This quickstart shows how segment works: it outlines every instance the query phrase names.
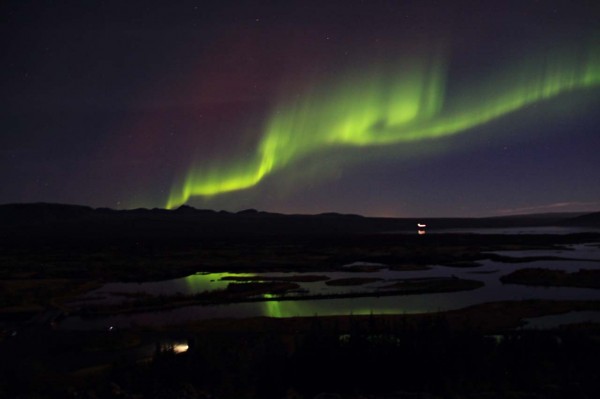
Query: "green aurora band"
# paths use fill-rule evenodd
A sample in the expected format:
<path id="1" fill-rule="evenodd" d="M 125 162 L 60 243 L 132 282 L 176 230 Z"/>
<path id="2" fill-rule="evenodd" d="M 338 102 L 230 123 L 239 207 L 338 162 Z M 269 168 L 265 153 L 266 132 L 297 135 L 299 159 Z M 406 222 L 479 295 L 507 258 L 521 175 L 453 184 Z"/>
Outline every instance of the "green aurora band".
<path id="1" fill-rule="evenodd" d="M 572 52 L 555 56 L 542 56 L 514 67 L 503 69 L 501 74 L 450 96 L 447 92 L 447 69 L 444 57 L 434 56 L 354 73 L 347 74 L 333 82 L 316 85 L 293 101 L 284 102 L 273 110 L 252 159 L 230 164 L 225 167 L 191 167 L 184 180 L 172 189 L 166 208 L 171 209 L 185 203 L 193 196 L 207 197 L 252 187 L 269 175 L 318 151 L 341 146 L 375 146 L 413 142 L 444 137 L 461 133 L 537 102 L 555 97 L 562 93 L 597 86 L 600 82 L 600 46 L 593 46 L 584 54 Z"/>

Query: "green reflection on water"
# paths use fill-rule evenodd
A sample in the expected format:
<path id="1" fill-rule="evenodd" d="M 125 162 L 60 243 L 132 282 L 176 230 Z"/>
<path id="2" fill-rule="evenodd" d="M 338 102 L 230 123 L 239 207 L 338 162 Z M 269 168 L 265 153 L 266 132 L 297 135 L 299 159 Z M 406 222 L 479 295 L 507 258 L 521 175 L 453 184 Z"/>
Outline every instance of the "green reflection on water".
<path id="1" fill-rule="evenodd" d="M 404 313 L 401 303 L 395 301 L 389 297 L 384 298 L 347 298 L 320 300 L 286 300 L 280 301 L 274 300 L 263 302 L 260 308 L 263 316 L 277 318 L 300 317 L 346 315 L 393 314 Z M 262 297 L 266 299 L 271 298 L 277 298 L 273 295 L 269 294 Z M 414 310 L 409 313 L 420 312 L 420 310 Z"/>
<path id="2" fill-rule="evenodd" d="M 222 279 L 226 277 L 249 277 L 256 276 L 256 274 L 250 273 L 230 273 L 227 272 L 223 273 L 201 273 L 188 276 L 183 279 L 185 283 L 188 293 L 198 293 L 208 291 L 227 289 L 228 284 L 236 281 L 226 280 Z"/>
<path id="3" fill-rule="evenodd" d="M 402 302 L 389 298 L 355 298 L 316 300 L 277 300 L 278 294 L 263 294 L 262 298 L 266 301 L 247 305 L 256 308 L 261 316 L 277 318 L 322 316 L 343 315 L 395 314 L 404 312 Z M 256 273 L 200 273 L 184 278 L 188 293 L 192 294 L 215 290 L 226 289 L 229 283 L 237 281 L 234 280 L 222 280 L 226 277 L 257 277 L 257 281 L 260 281 L 260 275 Z M 413 310 L 409 313 L 415 312 L 415 304 L 413 303 L 407 307 Z M 410 298 L 411 302 L 418 301 L 418 298 Z M 423 309 L 428 308 L 423 304 Z"/>

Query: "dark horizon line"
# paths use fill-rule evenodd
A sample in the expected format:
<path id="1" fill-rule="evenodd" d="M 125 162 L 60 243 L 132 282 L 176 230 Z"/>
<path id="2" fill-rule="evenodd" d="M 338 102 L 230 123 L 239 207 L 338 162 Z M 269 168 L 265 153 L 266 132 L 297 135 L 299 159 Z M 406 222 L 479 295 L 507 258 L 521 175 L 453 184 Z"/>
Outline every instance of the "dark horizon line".
<path id="1" fill-rule="evenodd" d="M 317 213 L 286 213 L 250 208 L 243 209 L 238 211 L 220 210 L 204 208 L 199 208 L 186 204 L 181 205 L 177 208 L 171 209 L 155 207 L 151 208 L 140 207 L 136 208 L 117 209 L 103 206 L 95 207 L 88 205 L 65 203 L 38 201 L 40 202 L 13 202 L 0 204 L 0 207 L 17 206 L 56 206 L 80 208 L 87 208 L 94 211 L 101 210 L 106 210 L 116 212 L 149 211 L 172 212 L 181 212 L 181 210 L 189 209 L 193 211 L 235 214 L 242 214 L 257 213 L 288 216 L 321 216 L 332 215 L 378 219 L 419 219 L 423 220 L 430 219 L 495 219 L 527 217 L 547 217 L 563 215 L 568 216 L 578 216 L 597 213 L 600 213 L 600 209 L 593 211 L 578 211 L 522 213 L 488 216 L 375 216 L 353 213 L 344 213 L 333 211 L 329 211 Z"/>

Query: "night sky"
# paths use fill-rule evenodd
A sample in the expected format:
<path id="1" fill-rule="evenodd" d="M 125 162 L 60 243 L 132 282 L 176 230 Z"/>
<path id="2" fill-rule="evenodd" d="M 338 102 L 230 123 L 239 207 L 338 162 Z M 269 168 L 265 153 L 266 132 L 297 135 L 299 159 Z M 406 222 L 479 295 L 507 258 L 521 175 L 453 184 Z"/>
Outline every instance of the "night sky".
<path id="1" fill-rule="evenodd" d="M 595 1 L 246 1 L 5 1 L 0 2 L 1 59 L 0 203 L 27 202 L 54 202 L 116 208 L 192 206 L 233 211 L 249 208 L 288 213 L 342 212 L 378 216 L 485 216 L 554 211 L 600 211 L 600 9 Z"/>

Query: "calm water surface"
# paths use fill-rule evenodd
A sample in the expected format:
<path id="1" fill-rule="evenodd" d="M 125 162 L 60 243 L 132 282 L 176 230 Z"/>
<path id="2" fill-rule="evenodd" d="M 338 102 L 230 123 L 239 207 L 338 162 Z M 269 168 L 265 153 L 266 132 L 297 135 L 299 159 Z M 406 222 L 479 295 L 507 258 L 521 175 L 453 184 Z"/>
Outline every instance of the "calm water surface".
<path id="1" fill-rule="evenodd" d="M 600 228 L 594 227 L 572 227 L 550 226 L 538 227 L 521 227 L 499 228 L 475 228 L 453 229 L 434 229 L 428 228 L 427 234 L 444 233 L 463 233 L 486 234 L 508 234 L 512 235 L 525 234 L 570 234 L 591 232 L 596 233 L 600 232 Z"/>

